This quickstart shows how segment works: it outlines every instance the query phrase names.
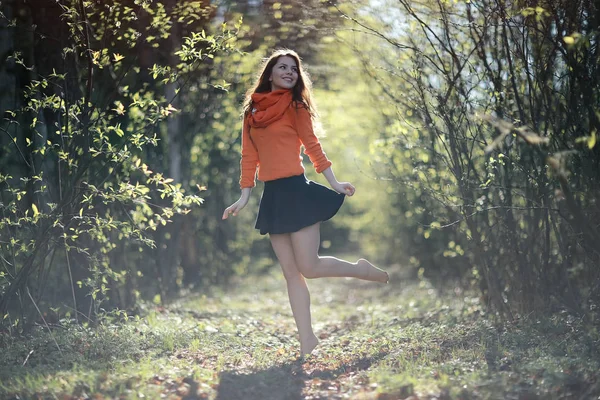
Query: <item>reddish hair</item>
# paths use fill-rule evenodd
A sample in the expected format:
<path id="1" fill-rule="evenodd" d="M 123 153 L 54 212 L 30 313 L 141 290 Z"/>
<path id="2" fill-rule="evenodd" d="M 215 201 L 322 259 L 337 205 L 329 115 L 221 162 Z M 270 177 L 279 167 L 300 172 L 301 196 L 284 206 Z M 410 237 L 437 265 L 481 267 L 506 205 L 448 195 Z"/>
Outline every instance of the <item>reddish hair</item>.
<path id="1" fill-rule="evenodd" d="M 296 61 L 298 72 L 298 79 L 295 86 L 292 89 L 292 97 L 297 106 L 303 105 L 309 112 L 314 121 L 317 116 L 316 108 L 312 96 L 312 83 L 309 75 L 303 68 L 300 57 L 295 51 L 288 49 L 279 49 L 273 52 L 271 56 L 264 60 L 258 76 L 255 83 L 246 93 L 242 108 L 244 117 L 250 111 L 252 104 L 252 94 L 257 93 L 271 92 L 271 84 L 270 79 L 273 68 L 281 57 L 286 56 L 290 57 Z"/>

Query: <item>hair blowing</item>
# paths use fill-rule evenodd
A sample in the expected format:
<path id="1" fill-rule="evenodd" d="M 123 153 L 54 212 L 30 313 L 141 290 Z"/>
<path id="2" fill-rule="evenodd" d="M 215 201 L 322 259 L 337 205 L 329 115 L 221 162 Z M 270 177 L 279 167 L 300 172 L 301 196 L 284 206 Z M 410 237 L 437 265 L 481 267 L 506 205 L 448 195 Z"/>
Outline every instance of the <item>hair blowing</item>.
<path id="1" fill-rule="evenodd" d="M 271 92 L 271 83 L 269 79 L 271 75 L 273 68 L 280 57 L 287 56 L 293 58 L 297 64 L 298 72 L 298 80 L 296 84 L 292 89 L 292 97 L 297 106 L 301 104 L 308 110 L 313 120 L 315 120 L 317 116 L 316 108 L 312 99 L 312 83 L 308 74 L 303 68 L 300 57 L 295 51 L 288 49 L 279 49 L 273 52 L 271 56 L 264 60 L 258 76 L 255 83 L 246 93 L 242 108 L 244 117 L 250 111 L 252 104 L 252 94 L 257 93 Z"/>

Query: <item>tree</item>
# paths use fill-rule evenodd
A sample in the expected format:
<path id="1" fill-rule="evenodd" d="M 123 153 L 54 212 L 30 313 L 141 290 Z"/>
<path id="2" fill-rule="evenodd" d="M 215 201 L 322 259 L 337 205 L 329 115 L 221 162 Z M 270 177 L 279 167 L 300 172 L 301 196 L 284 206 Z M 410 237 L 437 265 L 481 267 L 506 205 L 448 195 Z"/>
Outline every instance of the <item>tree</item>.
<path id="1" fill-rule="evenodd" d="M 476 282 L 491 309 L 508 318 L 562 308 L 584 314 L 598 301 L 599 271 L 598 233 L 597 190 L 599 151 L 595 141 L 598 128 L 597 105 L 600 91 L 597 6 L 590 2 L 546 1 L 532 5 L 527 2 L 489 1 L 450 2 L 444 0 L 411 2 L 400 0 L 397 7 L 386 3 L 387 16 L 402 15 L 398 19 L 368 20 L 347 12 L 350 19 L 362 32 L 379 38 L 381 45 L 371 52 L 356 48 L 373 80 L 397 107 L 397 118 L 384 137 L 387 142 L 389 158 L 381 158 L 398 184 L 396 191 L 398 212 L 404 216 L 396 228 L 413 246 L 404 248 L 429 275 L 452 275 Z"/>
<path id="2" fill-rule="evenodd" d="M 144 68 L 151 48 L 161 47 L 158 38 L 168 39 L 173 19 L 191 26 L 208 15 L 202 2 L 190 2 L 172 7 L 168 12 L 162 3 L 130 2 L 93 3 L 81 1 L 54 3 L 35 8 L 30 2 L 3 3 L 2 17 L 13 48 L 8 51 L 5 73 L 14 84 L 7 93 L 17 100 L 12 105 L 7 95 L 1 99 L 5 116 L 2 127 L 0 178 L 1 211 L 0 228 L 1 235 L 0 312 L 4 326 L 27 329 L 44 308 L 64 304 L 65 287 L 72 303 L 66 314 L 78 319 L 81 313 L 90 319 L 99 312 L 111 289 L 116 295 L 124 289 L 130 299 L 139 295 L 139 286 L 132 283 L 145 273 L 144 257 L 135 254 L 140 246 L 154 246 L 155 242 L 148 233 L 169 222 L 176 214 L 184 214 L 203 200 L 196 194 L 190 194 L 177 182 L 149 165 L 153 161 L 151 148 L 156 149 L 169 117 L 178 112 L 167 95 L 184 91 L 186 80 L 216 53 L 233 49 L 230 42 L 235 32 L 224 26 L 216 35 L 190 31 L 182 47 L 165 52 L 183 61 L 175 65 L 154 63 L 150 71 Z"/>

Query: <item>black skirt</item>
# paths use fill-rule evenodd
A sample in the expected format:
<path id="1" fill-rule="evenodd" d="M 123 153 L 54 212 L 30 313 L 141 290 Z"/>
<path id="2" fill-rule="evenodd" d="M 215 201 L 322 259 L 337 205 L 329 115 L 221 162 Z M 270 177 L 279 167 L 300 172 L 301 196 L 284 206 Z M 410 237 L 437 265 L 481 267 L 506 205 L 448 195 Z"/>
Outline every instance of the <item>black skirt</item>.
<path id="1" fill-rule="evenodd" d="M 258 213 L 255 228 L 259 230 L 261 235 L 269 234 L 278 234 L 295 232 L 303 228 L 331 218 L 335 215 L 343 203 L 345 195 L 341 194 L 324 186 L 309 180 L 302 174 L 300 175 L 265 182 Z"/>

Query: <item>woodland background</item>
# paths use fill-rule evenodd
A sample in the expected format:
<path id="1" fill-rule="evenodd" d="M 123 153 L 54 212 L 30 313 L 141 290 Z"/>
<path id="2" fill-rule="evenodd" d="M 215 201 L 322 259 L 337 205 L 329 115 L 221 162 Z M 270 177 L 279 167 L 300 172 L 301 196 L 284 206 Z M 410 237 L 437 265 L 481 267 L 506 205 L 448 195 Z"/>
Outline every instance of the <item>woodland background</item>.
<path id="1" fill-rule="evenodd" d="M 441 291 L 477 290 L 488 316 L 511 322 L 524 316 L 569 313 L 597 326 L 600 276 L 600 146 L 596 145 L 600 123 L 600 8 L 591 0 L 510 0 L 236 1 L 33 1 L 15 0 L 1 2 L 0 58 L 0 326 L 4 335 L 19 335 L 36 325 L 68 320 L 93 325 L 103 316 L 133 313 L 145 300 L 160 303 L 210 286 L 226 284 L 233 276 L 264 273 L 274 262 L 269 242 L 253 230 L 260 183 L 248 208 L 235 219 L 221 222 L 222 210 L 239 196 L 240 104 L 262 61 L 274 48 L 287 47 L 300 53 L 313 79 L 321 121 L 327 133 L 321 140 L 339 179 L 352 181 L 358 190 L 333 221 L 322 226 L 323 254 L 362 252 L 383 266 L 400 265 L 416 278 L 428 278 Z M 323 182 L 307 163 L 307 176 Z"/>

